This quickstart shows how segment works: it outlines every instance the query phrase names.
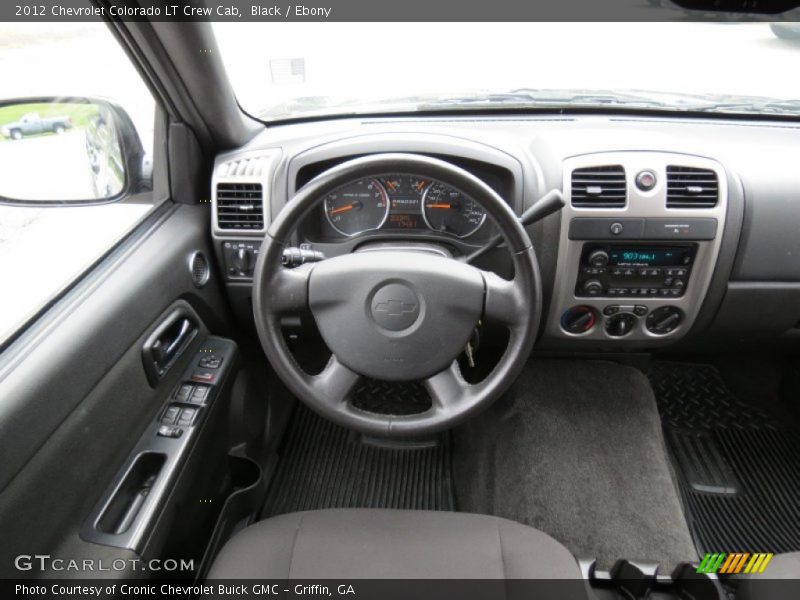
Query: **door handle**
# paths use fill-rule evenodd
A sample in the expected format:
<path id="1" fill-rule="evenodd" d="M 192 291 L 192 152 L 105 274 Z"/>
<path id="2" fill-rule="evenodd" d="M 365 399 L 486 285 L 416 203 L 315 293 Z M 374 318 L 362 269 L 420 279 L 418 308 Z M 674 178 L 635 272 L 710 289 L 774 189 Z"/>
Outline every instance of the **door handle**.
<path id="1" fill-rule="evenodd" d="M 174 363 L 198 332 L 197 324 L 191 316 L 183 309 L 176 309 L 166 318 L 146 340 L 142 349 L 143 362 L 150 384 L 154 387 Z"/>

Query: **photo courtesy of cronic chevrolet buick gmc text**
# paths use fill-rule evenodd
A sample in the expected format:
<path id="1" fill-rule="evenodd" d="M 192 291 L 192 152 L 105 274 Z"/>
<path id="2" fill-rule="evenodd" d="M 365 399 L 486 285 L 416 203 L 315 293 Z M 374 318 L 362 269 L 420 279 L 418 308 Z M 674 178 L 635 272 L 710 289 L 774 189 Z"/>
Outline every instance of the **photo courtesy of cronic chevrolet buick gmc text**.
<path id="1" fill-rule="evenodd" d="M 641 2 L 630 22 L 370 23 L 323 20 L 120 19 L 0 22 L 0 573 L 9 597 L 189 597 L 520 598 L 751 600 L 800 597 L 800 159 L 800 50 L 794 12 L 749 15 L 735 2 L 695 11 L 691 2 Z M 650 11 L 667 19 L 635 22 Z"/>

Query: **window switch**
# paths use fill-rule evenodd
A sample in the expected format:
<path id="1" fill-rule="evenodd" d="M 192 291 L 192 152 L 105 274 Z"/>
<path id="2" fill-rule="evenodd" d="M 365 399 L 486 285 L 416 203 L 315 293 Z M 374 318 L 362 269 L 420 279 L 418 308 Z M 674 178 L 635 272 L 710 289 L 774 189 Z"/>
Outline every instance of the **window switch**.
<path id="1" fill-rule="evenodd" d="M 194 387 L 190 384 L 182 384 L 177 391 L 174 397 L 177 401 L 182 402 L 187 402 L 192 394 Z"/>
<path id="2" fill-rule="evenodd" d="M 180 411 L 180 407 L 174 405 L 170 405 L 163 414 L 161 419 L 161 423 L 165 424 L 170 425 L 174 424 L 179 415 Z"/>
<path id="3" fill-rule="evenodd" d="M 191 425 L 193 421 L 197 411 L 197 409 L 193 408 L 184 408 L 181 413 L 178 422 L 179 425 L 187 426 Z"/>
<path id="4" fill-rule="evenodd" d="M 194 404 L 203 404 L 206 400 L 208 396 L 210 388 L 206 386 L 197 386 L 188 401 Z"/>

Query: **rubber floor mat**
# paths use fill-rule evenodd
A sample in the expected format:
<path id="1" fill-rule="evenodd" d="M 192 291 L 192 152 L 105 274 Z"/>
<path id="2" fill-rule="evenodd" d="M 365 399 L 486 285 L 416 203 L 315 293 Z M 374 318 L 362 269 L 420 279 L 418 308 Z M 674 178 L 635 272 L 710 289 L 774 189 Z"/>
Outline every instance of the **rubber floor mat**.
<path id="1" fill-rule="evenodd" d="M 706 365 L 658 362 L 650 369 L 649 376 L 654 389 L 671 456 L 677 472 L 686 514 L 695 543 L 700 554 L 711 552 L 791 552 L 800 550 L 800 435 L 764 410 L 741 401 L 728 389 L 716 368 Z"/>
<path id="2" fill-rule="evenodd" d="M 385 508 L 431 510 L 454 510 L 454 499 L 451 468 L 451 444 L 449 435 L 441 435 L 436 443 L 410 447 L 382 446 L 363 442 L 359 436 L 318 416 L 303 405 L 298 404 L 281 450 L 279 462 L 262 511 L 262 518 L 295 511 L 331 508 Z"/>

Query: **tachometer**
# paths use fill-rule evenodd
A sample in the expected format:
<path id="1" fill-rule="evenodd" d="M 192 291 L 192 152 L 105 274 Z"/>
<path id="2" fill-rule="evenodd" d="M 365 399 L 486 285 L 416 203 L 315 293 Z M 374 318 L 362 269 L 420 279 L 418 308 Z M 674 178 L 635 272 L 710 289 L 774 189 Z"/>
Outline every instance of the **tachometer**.
<path id="1" fill-rule="evenodd" d="M 387 218 L 389 211 L 389 199 L 385 190 L 376 179 L 363 179 L 344 186 L 325 197 L 324 202 L 324 211 L 329 222 L 334 229 L 343 235 L 350 236 L 366 231 L 380 228 Z"/>
<path id="2" fill-rule="evenodd" d="M 432 230 L 451 234 L 461 238 L 469 236 L 480 228 L 486 217 L 484 209 L 474 200 L 451 187 L 440 183 L 433 183 L 427 189 L 423 198 L 423 216 L 427 225 Z"/>

